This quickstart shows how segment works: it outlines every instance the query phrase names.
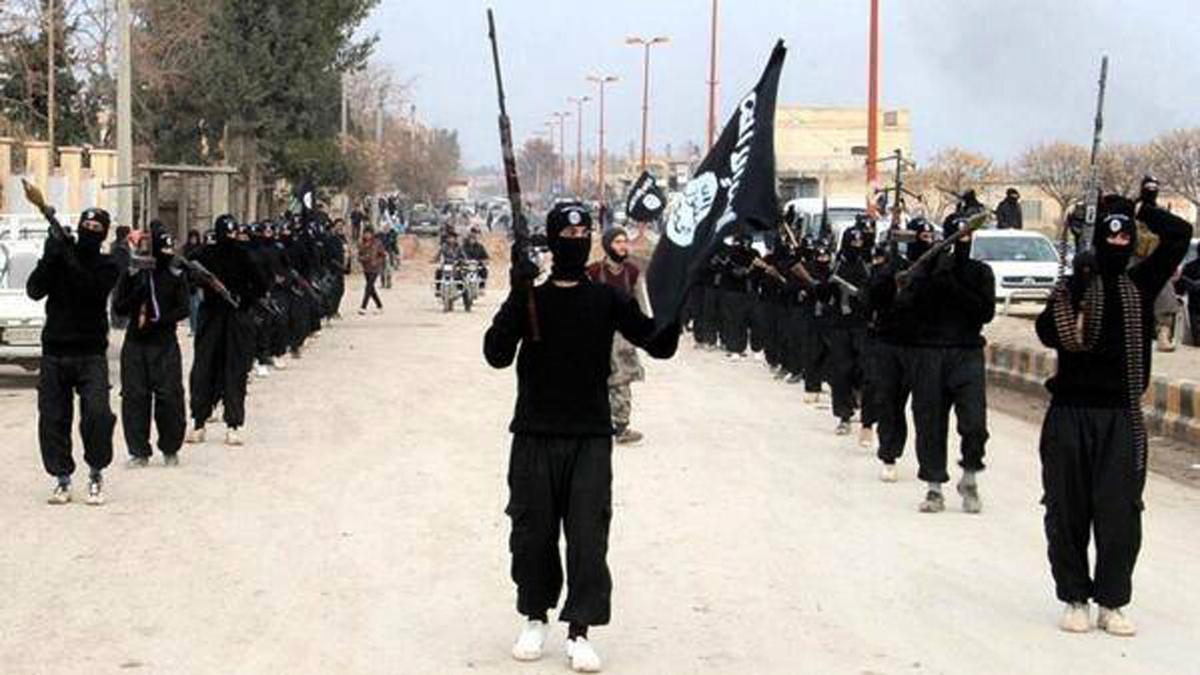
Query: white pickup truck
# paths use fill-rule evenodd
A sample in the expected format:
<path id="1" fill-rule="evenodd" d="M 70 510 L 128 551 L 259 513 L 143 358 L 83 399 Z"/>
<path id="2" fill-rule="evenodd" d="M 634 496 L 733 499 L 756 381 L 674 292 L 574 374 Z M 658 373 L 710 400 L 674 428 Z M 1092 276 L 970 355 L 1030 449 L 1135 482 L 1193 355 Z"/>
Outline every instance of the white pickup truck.
<path id="1" fill-rule="evenodd" d="M 26 280 L 40 259 L 47 234 L 46 223 L 40 215 L 0 215 L 0 364 L 12 364 L 31 370 L 37 370 L 41 357 L 41 332 L 45 322 L 44 301 L 32 301 L 25 292 Z M 73 222 L 70 216 L 61 216 L 63 222 Z"/>

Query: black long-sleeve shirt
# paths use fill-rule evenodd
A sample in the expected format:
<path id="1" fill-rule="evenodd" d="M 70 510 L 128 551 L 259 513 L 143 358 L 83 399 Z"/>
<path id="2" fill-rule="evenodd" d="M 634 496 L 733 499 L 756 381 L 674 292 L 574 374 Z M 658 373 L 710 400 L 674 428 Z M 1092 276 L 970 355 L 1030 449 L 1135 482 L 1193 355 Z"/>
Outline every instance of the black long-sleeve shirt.
<path id="1" fill-rule="evenodd" d="M 1200 257 L 1183 266 L 1180 277 L 1176 284 L 1176 293 L 1187 297 L 1189 313 L 1193 315 L 1200 314 Z"/>
<path id="2" fill-rule="evenodd" d="M 242 308 L 246 308 L 254 304 L 267 291 L 247 249 L 233 240 L 224 240 L 214 245 L 206 247 L 197 254 L 195 259 L 216 276 L 239 301 Z M 208 310 L 228 311 L 233 309 L 222 297 L 208 288 L 204 288 L 202 306 Z"/>
<path id="3" fill-rule="evenodd" d="M 1055 403 L 1071 406 L 1117 408 L 1125 406 L 1127 395 L 1124 386 L 1127 347 L 1124 335 L 1124 318 L 1118 285 L 1114 283 L 1104 283 L 1104 306 L 1099 343 L 1096 349 L 1082 353 L 1063 350 L 1054 317 L 1056 301 L 1052 298 L 1036 322 L 1037 333 L 1043 344 L 1058 351 L 1057 373 L 1045 383 Z M 1141 300 L 1144 375 L 1141 390 L 1148 386 L 1150 376 L 1153 338 L 1155 324 L 1154 301 L 1186 254 L 1193 227 L 1187 221 L 1160 208 L 1143 208 L 1138 217 L 1159 239 L 1159 244 L 1149 256 L 1130 268 L 1127 274 L 1137 289 Z M 1073 290 L 1073 299 L 1077 302 L 1084 289 Z"/>
<path id="4" fill-rule="evenodd" d="M 64 251 L 41 259 L 27 279 L 26 288 L 27 295 L 34 300 L 46 299 L 46 321 L 41 337 L 43 354 L 50 356 L 75 356 L 104 354 L 107 348 L 108 319 L 107 308 L 108 296 L 117 280 L 118 267 L 107 254 L 84 255 L 76 251 Z M 73 246 L 69 243 L 52 244 L 47 248 Z"/>
<path id="5" fill-rule="evenodd" d="M 981 329 L 995 317 L 995 276 L 987 264 L 968 258 L 956 258 L 952 267 L 939 269 L 941 261 L 935 260 L 925 269 L 914 275 L 905 293 L 911 293 L 911 298 L 901 298 L 901 302 L 911 302 L 917 327 L 912 343 L 921 347 L 977 348 L 986 344 Z M 956 256 L 954 252 L 947 250 L 940 256 Z"/>
<path id="6" fill-rule="evenodd" d="M 525 291 L 514 292 L 505 300 L 485 335 L 483 349 L 486 361 L 494 368 L 504 368 L 517 361 L 517 399 L 510 431 L 514 433 L 553 436 L 607 436 L 613 433 L 607 384 L 614 333 L 618 331 L 628 340 L 655 358 L 668 359 L 676 352 L 679 335 L 678 326 L 655 333 L 655 322 L 643 314 L 633 299 L 608 286 L 584 280 L 569 288 L 547 283 L 534 290 L 540 341 L 529 340 L 529 321 Z"/>
<path id="7" fill-rule="evenodd" d="M 133 275 L 127 273 L 120 276 L 114 296 L 113 307 L 117 313 L 130 319 L 126 332 L 126 341 L 161 343 L 174 340 L 177 322 L 187 318 L 189 313 L 189 289 L 184 270 L 174 266 L 167 269 L 141 270 Z M 139 318 L 145 315 L 145 325 Z"/>

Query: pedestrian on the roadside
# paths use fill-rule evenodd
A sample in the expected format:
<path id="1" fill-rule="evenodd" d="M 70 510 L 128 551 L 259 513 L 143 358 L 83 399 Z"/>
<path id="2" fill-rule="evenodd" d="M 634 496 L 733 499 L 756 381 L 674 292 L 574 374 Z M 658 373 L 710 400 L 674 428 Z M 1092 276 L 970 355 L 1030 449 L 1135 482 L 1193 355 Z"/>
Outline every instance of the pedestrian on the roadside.
<path id="1" fill-rule="evenodd" d="M 1161 352 L 1175 352 L 1176 342 L 1180 336 L 1175 335 L 1178 317 L 1182 308 L 1180 299 L 1176 294 L 1174 282 L 1179 278 L 1179 269 L 1159 293 L 1154 302 L 1154 311 L 1156 322 L 1156 349 Z"/>
<path id="2" fill-rule="evenodd" d="M 42 350 L 38 386 L 38 435 L 44 469 L 57 480 L 49 504 L 65 504 L 71 501 L 71 478 L 76 467 L 72 454 L 72 421 L 75 395 L 80 399 L 80 433 L 84 447 L 84 459 L 89 468 L 88 505 L 104 504 L 102 471 L 111 463 L 113 453 L 112 440 L 115 421 L 109 402 L 109 377 L 106 353 L 108 342 L 108 298 L 120 272 L 111 257 L 100 252 L 111 222 L 109 214 L 102 209 L 92 208 L 81 213 L 76 241 L 51 236 L 46 239 L 42 256 L 26 281 L 26 293 L 34 301 L 45 299 L 46 322 L 42 330 Z"/>
<path id="3" fill-rule="evenodd" d="M 1020 194 L 1016 189 L 1011 187 L 1007 189 L 1005 198 L 998 204 L 995 210 L 998 229 L 1023 229 L 1023 216 L 1020 204 Z"/>
<path id="4" fill-rule="evenodd" d="M 555 205 L 546 218 L 546 237 L 554 258 L 550 281 L 529 290 L 538 273 L 536 264 L 514 256 L 510 292 L 484 337 L 484 356 L 491 367 L 504 368 L 517 361 L 518 395 L 510 430 L 513 434 L 508 474 L 510 497 L 506 511 L 512 520 L 511 540 L 512 576 L 517 586 L 517 610 L 526 620 L 512 651 L 515 660 L 539 660 L 548 631 L 548 612 L 557 605 L 563 582 L 558 544 L 560 529 L 566 537 L 567 599 L 558 618 L 569 625 L 566 652 L 571 667 L 577 672 L 597 672 L 602 664 L 588 637 L 588 627 L 608 624 L 610 617 L 611 578 L 606 561 L 612 506 L 612 414 L 608 393 L 613 336 L 618 333 L 656 358 L 670 358 L 676 351 L 680 329 L 675 324 L 656 332 L 654 320 L 646 317 L 633 299 L 608 285 L 590 282 L 585 271 L 591 245 L 592 217 L 582 203 L 568 202 Z M 536 306 L 537 338 L 530 338 L 530 293 Z"/>
<path id="5" fill-rule="evenodd" d="M 644 381 L 645 373 L 639 359 L 636 347 L 618 332 L 613 339 L 613 348 L 608 382 L 609 398 L 615 432 L 615 442 L 620 445 L 637 443 L 644 438 L 642 434 L 630 427 L 632 408 L 632 383 Z M 627 232 L 619 226 L 610 229 L 602 235 L 602 248 L 606 258 L 589 266 L 586 273 L 591 281 L 609 286 L 634 299 L 639 277 L 639 269 L 629 261 L 629 245 Z"/>
<path id="6" fill-rule="evenodd" d="M 114 239 L 109 248 L 109 255 L 112 261 L 116 265 L 119 274 L 123 274 L 131 264 L 133 252 L 128 240 L 131 230 L 129 226 L 119 225 L 114 228 Z M 127 320 L 119 315 L 112 307 L 112 300 L 110 297 L 110 324 L 113 329 L 124 330 L 127 324 Z"/>
<path id="7" fill-rule="evenodd" d="M 387 254 L 383 247 L 376 237 L 374 231 L 368 227 L 363 233 L 358 252 L 358 258 L 364 274 L 365 286 L 363 295 L 358 314 L 365 314 L 370 301 L 374 301 L 378 312 L 382 313 L 383 306 L 375 286 L 376 281 L 385 263 Z"/>
<path id="8" fill-rule="evenodd" d="M 113 304 L 116 313 L 129 321 L 120 356 L 121 400 L 121 418 L 131 468 L 146 467 L 152 454 L 150 442 L 152 418 L 158 431 L 158 445 L 166 466 L 176 466 L 186 430 L 185 400 L 182 379 L 182 359 L 176 335 L 176 324 L 189 315 L 189 292 L 184 270 L 172 264 L 175 254 L 173 237 L 160 226 L 150 232 L 154 269 L 131 269 L 118 280 Z M 144 235 L 138 231 L 134 245 Z"/>
<path id="9" fill-rule="evenodd" d="M 1197 244 L 1195 251 L 1195 258 L 1182 267 L 1176 283 L 1176 290 L 1179 295 L 1185 298 L 1191 335 L 1191 345 L 1200 347 L 1200 244 Z"/>
<path id="10" fill-rule="evenodd" d="M 1082 633 L 1091 630 L 1089 600 L 1099 604 L 1098 627 L 1116 636 L 1134 636 L 1135 624 L 1122 612 L 1132 597 L 1132 575 L 1141 544 L 1142 495 L 1146 479 L 1147 433 L 1140 401 L 1150 379 L 1154 325 L 1153 302 L 1185 255 L 1192 229 L 1186 221 L 1157 206 L 1158 184 L 1150 178 L 1143 182 L 1139 210 L 1133 201 L 1114 194 L 1101 200 L 1094 238 L 1094 252 L 1080 253 L 1091 260 L 1076 260 L 1076 272 L 1054 294 L 1035 323 L 1041 343 L 1057 351 L 1057 373 L 1045 383 L 1052 399 L 1043 424 L 1040 444 L 1045 530 L 1057 597 L 1067 605 L 1059 626 L 1063 631 Z M 1159 238 L 1158 247 L 1133 267 L 1128 266 L 1138 241 L 1135 217 Z M 1088 548 L 1094 530 L 1096 555 L 1094 576 L 1089 569 Z"/>

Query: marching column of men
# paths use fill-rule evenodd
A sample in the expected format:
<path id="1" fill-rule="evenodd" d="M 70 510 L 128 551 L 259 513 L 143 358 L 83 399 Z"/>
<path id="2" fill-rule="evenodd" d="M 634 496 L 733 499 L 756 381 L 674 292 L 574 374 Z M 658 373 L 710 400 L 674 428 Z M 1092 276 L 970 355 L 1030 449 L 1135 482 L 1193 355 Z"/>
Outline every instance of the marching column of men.
<path id="1" fill-rule="evenodd" d="M 286 354 L 298 359 L 304 343 L 317 335 L 324 321 L 337 317 L 348 266 L 344 234 L 319 212 L 303 224 L 297 216 L 247 227 L 227 215 L 216 218 L 210 243 L 191 242 L 183 256 L 177 253 L 173 236 L 157 221 L 145 232 L 133 232 L 128 239 L 129 261 L 123 268 L 101 249 L 111 223 L 108 213 L 92 208 L 81 214 L 77 238 L 50 236 L 25 288 L 32 299 L 46 299 L 46 324 L 42 335 L 43 355 L 38 388 L 39 438 L 44 468 L 56 480 L 49 504 L 70 503 L 73 471 L 71 428 L 75 396 L 80 399 L 80 428 L 89 472 L 88 505 L 104 504 L 103 472 L 112 461 L 115 419 L 109 403 L 108 344 L 110 295 L 113 314 L 127 326 L 120 356 L 121 419 L 131 468 L 147 466 L 152 453 L 152 424 L 157 430 L 157 445 L 166 466 L 176 466 L 183 442 L 201 443 L 216 406 L 221 405 L 228 445 L 241 445 L 249 374 L 267 376 L 271 367 L 283 369 Z M 189 316 L 197 288 L 200 299 L 194 328 L 195 348 L 189 380 L 191 431 L 185 401 L 182 358 L 175 327 Z"/>

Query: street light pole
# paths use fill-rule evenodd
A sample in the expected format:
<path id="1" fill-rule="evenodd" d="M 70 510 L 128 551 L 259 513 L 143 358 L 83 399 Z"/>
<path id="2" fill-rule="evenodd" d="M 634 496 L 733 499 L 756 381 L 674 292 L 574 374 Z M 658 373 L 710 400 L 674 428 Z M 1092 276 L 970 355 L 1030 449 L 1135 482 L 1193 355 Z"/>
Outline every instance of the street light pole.
<path id="1" fill-rule="evenodd" d="M 571 112 L 552 112 L 552 117 L 556 120 L 559 126 L 559 143 L 558 150 L 559 154 L 558 173 L 560 188 L 565 192 L 567 188 L 566 183 L 565 137 L 565 122 L 566 118 L 571 117 Z"/>
<path id="2" fill-rule="evenodd" d="M 589 75 L 588 80 L 597 84 L 599 89 L 599 128 L 598 132 L 599 144 L 599 152 L 597 173 L 599 201 L 602 206 L 606 197 L 604 172 L 605 168 L 605 148 L 604 143 L 605 129 L 604 112 L 605 114 L 604 99 L 605 85 L 617 81 L 618 77 L 611 75 Z"/>
<path id="3" fill-rule="evenodd" d="M 718 17 L 718 0 L 712 0 L 711 36 L 710 49 L 710 67 L 708 83 L 708 114 L 706 138 L 707 142 L 706 152 L 712 149 L 716 125 L 716 111 L 717 65 L 717 39 Z"/>
<path id="4" fill-rule="evenodd" d="M 47 110 L 47 131 L 49 146 L 49 166 L 52 171 L 55 165 L 56 145 L 56 117 L 55 113 L 56 101 L 55 16 L 55 0 L 48 0 L 46 12 L 47 26 L 46 25 L 48 47 L 47 52 L 48 66 L 47 83 L 48 87 Z"/>
<path id="5" fill-rule="evenodd" d="M 132 227 L 134 218 L 133 179 L 132 105 L 131 100 L 132 72 L 131 4 L 130 0 L 119 0 L 117 18 L 119 40 L 117 118 L 118 182 L 122 185 L 118 188 L 117 215 L 118 222 Z"/>
<path id="6" fill-rule="evenodd" d="M 582 150 L 582 143 L 583 103 L 591 101 L 591 97 L 586 95 L 581 97 L 568 97 L 568 102 L 576 104 L 577 108 L 576 118 L 577 124 L 577 143 L 575 157 L 575 176 L 574 180 L 576 197 L 582 193 L 582 165 L 583 161 Z"/>
<path id="7" fill-rule="evenodd" d="M 866 161 L 867 170 L 866 175 L 868 187 L 874 187 L 877 181 L 878 127 L 878 78 L 879 44 L 878 32 L 879 12 L 878 0 L 870 0 L 869 53 L 867 130 L 868 138 L 868 151 Z"/>
<path id="8" fill-rule="evenodd" d="M 649 86 L 650 72 L 649 68 L 651 48 L 655 45 L 669 43 L 669 37 L 660 36 L 647 39 L 636 36 L 626 38 L 626 44 L 633 45 L 639 45 L 644 47 L 644 63 L 642 109 L 642 131 L 641 146 L 640 169 L 645 171 L 647 160 L 647 151 Z"/>

